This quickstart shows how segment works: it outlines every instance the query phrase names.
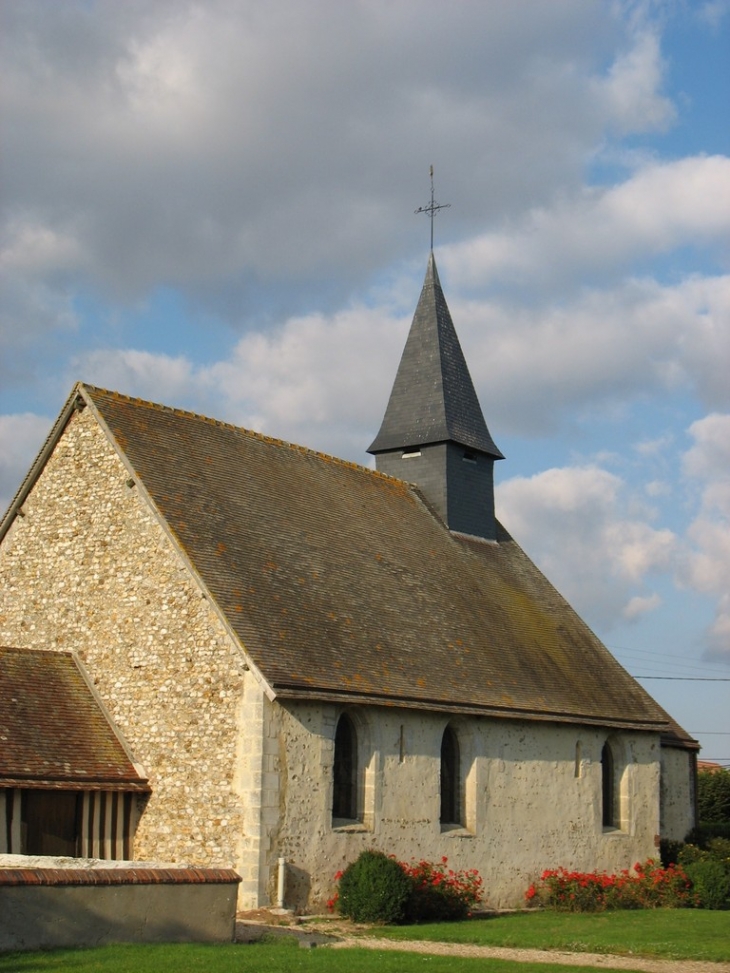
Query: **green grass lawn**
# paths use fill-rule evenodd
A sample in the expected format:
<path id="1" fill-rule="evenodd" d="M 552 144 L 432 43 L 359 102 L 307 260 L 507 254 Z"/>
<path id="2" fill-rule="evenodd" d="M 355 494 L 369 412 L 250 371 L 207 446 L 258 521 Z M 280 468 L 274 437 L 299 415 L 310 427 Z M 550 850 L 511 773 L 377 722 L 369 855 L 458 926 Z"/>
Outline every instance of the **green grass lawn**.
<path id="1" fill-rule="evenodd" d="M 730 961 L 730 912 L 687 909 L 659 909 L 655 910 L 620 910 L 595 914 L 577 914 L 550 912 L 520 913 L 463 922 L 404 927 L 387 927 L 378 931 L 378 935 L 401 939 L 424 939 L 432 941 L 469 943 L 485 945 L 567 950 L 571 951 L 628 954 L 678 959 Z"/>
<path id="2" fill-rule="evenodd" d="M 443 956 L 361 949 L 335 950 L 321 947 L 305 951 L 292 938 L 278 941 L 251 945 L 202 945 L 198 944 L 122 945 L 101 948 L 28 953 L 0 954 L 0 973 L 200 973 L 342 973 L 410 973 L 427 968 L 435 973 L 586 973 L 594 968 Z M 730 961 L 730 913 L 699 910 L 645 910 L 608 912 L 599 914 L 523 913 L 457 923 L 371 929 L 372 936 L 498 946 L 628 954 L 679 959 Z M 318 931 L 327 931 L 324 922 Z"/>
<path id="3" fill-rule="evenodd" d="M 432 973 L 597 973 L 593 967 L 525 963 L 360 949 L 334 950 L 323 948 L 304 950 L 292 941 L 253 945 L 122 945 L 91 949 L 0 955 L 0 970 L 4 973 L 130 973 L 342 973 L 343 968 L 349 973 L 423 973 L 425 968 Z"/>

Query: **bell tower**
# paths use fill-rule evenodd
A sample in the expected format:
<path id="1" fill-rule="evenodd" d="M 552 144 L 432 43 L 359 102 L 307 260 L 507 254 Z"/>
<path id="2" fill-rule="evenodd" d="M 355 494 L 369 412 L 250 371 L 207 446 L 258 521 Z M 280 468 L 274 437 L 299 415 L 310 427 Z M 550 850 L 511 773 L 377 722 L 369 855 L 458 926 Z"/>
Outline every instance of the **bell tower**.
<path id="1" fill-rule="evenodd" d="M 376 456 L 376 468 L 382 472 L 416 484 L 451 530 L 491 540 L 496 540 L 493 469 L 495 460 L 504 458 L 489 433 L 440 283 L 434 256 L 431 250 L 424 283 L 381 426 L 368 452 Z"/>

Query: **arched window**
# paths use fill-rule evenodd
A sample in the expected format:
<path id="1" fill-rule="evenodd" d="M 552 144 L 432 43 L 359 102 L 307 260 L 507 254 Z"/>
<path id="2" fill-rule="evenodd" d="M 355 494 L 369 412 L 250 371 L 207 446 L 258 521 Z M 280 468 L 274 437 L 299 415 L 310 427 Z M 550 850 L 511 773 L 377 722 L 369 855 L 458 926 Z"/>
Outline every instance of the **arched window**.
<path id="1" fill-rule="evenodd" d="M 602 748 L 601 757 L 602 783 L 602 823 L 604 828 L 612 828 L 617 827 L 616 814 L 615 771 L 614 759 L 610 744 L 606 742 Z"/>
<path id="2" fill-rule="evenodd" d="M 335 735 L 333 783 L 333 802 L 332 815 L 333 819 L 342 819 L 357 820 L 359 816 L 358 811 L 358 757 L 357 734 L 354 724 L 346 714 L 342 714 L 338 722 Z"/>
<path id="3" fill-rule="evenodd" d="M 577 740 L 575 746 L 574 775 L 575 778 L 580 778 L 582 775 L 582 744 L 580 740 Z"/>
<path id="4" fill-rule="evenodd" d="M 440 773 L 440 796 L 441 800 L 440 815 L 440 821 L 442 825 L 458 825 L 462 824 L 460 785 L 460 756 L 458 740 L 455 731 L 448 725 L 443 734 L 441 746 Z"/>

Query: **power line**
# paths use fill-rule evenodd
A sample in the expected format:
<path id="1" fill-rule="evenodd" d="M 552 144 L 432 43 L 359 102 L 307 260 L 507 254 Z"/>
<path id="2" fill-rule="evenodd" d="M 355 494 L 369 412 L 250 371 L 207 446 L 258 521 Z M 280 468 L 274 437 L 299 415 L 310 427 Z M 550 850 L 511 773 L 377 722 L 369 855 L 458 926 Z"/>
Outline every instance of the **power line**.
<path id="1" fill-rule="evenodd" d="M 658 680 L 681 681 L 685 682 L 690 681 L 719 682 L 730 682 L 730 677 L 703 677 L 681 676 L 661 676 L 647 675 L 645 676 L 637 675 L 633 677 L 639 680 Z"/>
<path id="2" fill-rule="evenodd" d="M 613 650 L 656 657 L 663 660 L 672 659 L 687 660 L 687 656 L 664 652 L 658 652 L 634 647 L 611 645 L 607 642 L 605 642 L 606 647 Z M 698 662 L 702 667 L 713 668 L 717 668 L 723 670 L 727 670 L 727 664 L 719 662 L 707 662 L 699 660 L 690 659 L 689 662 Z"/>
<path id="3" fill-rule="evenodd" d="M 620 653 L 625 665 L 633 665 L 644 668 L 656 669 L 660 662 L 662 670 L 675 671 L 679 670 L 709 673 L 724 673 L 728 671 L 727 664 L 706 662 L 689 657 L 660 652 L 655 652 L 623 646 L 610 645 L 606 643 L 608 648 L 612 651 Z"/>
<path id="4" fill-rule="evenodd" d="M 632 664 L 638 667 L 645 667 L 675 670 L 690 670 L 708 675 L 716 675 L 720 677 L 724 675 L 730 675 L 730 671 L 727 666 L 715 667 L 690 659 L 683 661 L 674 661 L 678 657 L 665 658 L 657 654 L 643 653 L 636 655 L 631 652 L 617 657 L 625 659 L 627 664 Z"/>

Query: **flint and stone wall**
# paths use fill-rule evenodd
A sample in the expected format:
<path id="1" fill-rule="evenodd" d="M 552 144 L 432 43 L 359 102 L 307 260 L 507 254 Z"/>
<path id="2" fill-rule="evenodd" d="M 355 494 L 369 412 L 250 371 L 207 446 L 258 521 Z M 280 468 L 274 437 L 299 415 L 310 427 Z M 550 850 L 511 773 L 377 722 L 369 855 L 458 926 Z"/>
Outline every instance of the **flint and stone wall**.
<path id="1" fill-rule="evenodd" d="M 237 765 L 246 735 L 256 731 L 257 692 L 244 693 L 244 659 L 147 503 L 140 496 L 133 478 L 87 408 L 74 416 L 0 548 L 0 644 L 77 652 L 89 671 L 102 698 L 150 780 L 152 793 L 140 819 L 134 846 L 134 857 L 204 866 L 242 866 L 247 880 L 258 859 L 258 833 L 250 830 L 243 776 Z"/>

